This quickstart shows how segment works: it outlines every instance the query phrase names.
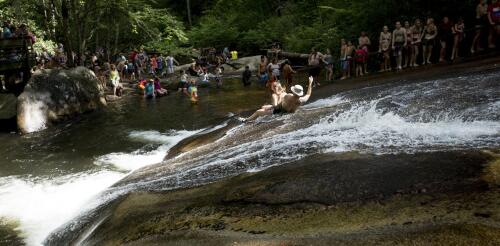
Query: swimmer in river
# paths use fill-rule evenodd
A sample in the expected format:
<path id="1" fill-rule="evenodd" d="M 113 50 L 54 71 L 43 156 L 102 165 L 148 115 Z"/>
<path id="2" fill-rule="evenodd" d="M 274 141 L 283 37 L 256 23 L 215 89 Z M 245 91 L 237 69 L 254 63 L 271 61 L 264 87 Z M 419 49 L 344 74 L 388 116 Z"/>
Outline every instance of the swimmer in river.
<path id="1" fill-rule="evenodd" d="M 308 90 L 305 96 L 304 91 L 302 86 L 298 85 L 292 86 L 291 89 L 292 93 L 288 93 L 284 92 L 278 95 L 280 100 L 273 100 L 273 105 L 264 105 L 251 116 L 243 121 L 245 122 L 254 120 L 261 116 L 276 114 L 293 113 L 297 110 L 300 106 L 308 101 L 311 95 L 312 91 L 312 85 L 314 80 L 312 76 L 308 78 L 309 80 Z"/>

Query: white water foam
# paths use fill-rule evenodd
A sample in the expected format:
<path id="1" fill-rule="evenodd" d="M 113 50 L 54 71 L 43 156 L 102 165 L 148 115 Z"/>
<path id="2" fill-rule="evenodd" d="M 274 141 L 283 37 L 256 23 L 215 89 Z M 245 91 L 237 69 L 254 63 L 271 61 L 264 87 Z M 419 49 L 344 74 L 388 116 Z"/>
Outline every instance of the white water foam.
<path id="1" fill-rule="evenodd" d="M 157 131 L 135 131 L 130 133 L 129 137 L 134 140 L 143 142 L 160 144 L 161 145 L 153 150 L 146 150 L 143 148 L 137 150 L 130 153 L 126 153 L 122 152 L 118 153 L 111 153 L 98 158 L 95 163 L 98 165 L 111 165 L 121 170 L 132 171 L 143 167 L 161 162 L 167 154 L 168 150 L 182 140 L 201 131 L 202 130 L 194 131 L 188 131 L 185 130 L 181 131 L 170 131 L 166 133 L 161 133 Z"/>
<path id="2" fill-rule="evenodd" d="M 21 128 L 28 133 L 39 131 L 45 129 L 47 124 L 47 117 L 45 113 L 47 107 L 41 100 L 36 102 L 32 102 L 24 106 L 22 115 L 24 120 L 22 124 Z"/>
<path id="3" fill-rule="evenodd" d="M 0 218 L 19 222 L 19 227 L 15 229 L 20 231 L 28 245 L 40 245 L 49 233 L 78 215 L 83 211 L 87 211 L 124 191 L 115 192 L 112 197 L 106 197 L 102 195 L 97 195 L 127 175 L 125 172 L 106 170 L 92 172 L 85 172 L 54 178 L 36 178 L 20 176 L 12 176 L 0 178 Z M 161 162 L 170 148 L 183 139 L 199 132 L 200 131 L 171 131 L 163 134 L 157 131 L 134 131 L 129 134 L 130 139 L 148 144 L 161 144 L 157 148 L 151 151 L 138 150 L 131 153 L 113 153 L 99 157 L 95 164 L 104 165 L 111 165 L 125 171 L 129 171 L 152 164 Z"/>
<path id="4" fill-rule="evenodd" d="M 10 220 L 15 220 L 19 222 L 19 228 L 16 229 L 21 231 L 28 245 L 41 245 L 46 236 L 52 231 L 64 223 L 77 215 L 86 207 L 90 207 L 97 202 L 94 198 L 99 193 L 126 175 L 122 173 L 109 171 L 100 171 L 93 173 L 83 173 L 70 175 L 48 180 L 40 179 L 33 179 L 29 177 L 19 177 L 15 176 L 0 178 L 0 217 Z"/>

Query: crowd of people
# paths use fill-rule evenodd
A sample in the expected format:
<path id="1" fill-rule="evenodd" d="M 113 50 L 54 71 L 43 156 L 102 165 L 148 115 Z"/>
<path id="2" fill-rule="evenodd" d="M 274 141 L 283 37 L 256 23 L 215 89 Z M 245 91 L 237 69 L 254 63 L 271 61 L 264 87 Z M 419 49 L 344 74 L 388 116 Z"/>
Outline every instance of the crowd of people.
<path id="1" fill-rule="evenodd" d="M 452 61 L 469 52 L 473 54 L 479 51 L 495 48 L 496 38 L 500 33 L 500 1 L 479 0 L 475 11 L 476 15 L 474 27 L 473 37 L 470 37 L 471 43 L 470 49 L 463 49 L 466 32 L 463 17 L 457 17 L 452 20 L 445 16 L 437 24 L 432 17 L 425 20 L 417 19 L 413 21 L 395 22 L 393 30 L 388 26 L 384 26 L 378 36 L 378 42 L 372 42 L 366 32 L 361 32 L 357 40 L 340 39 L 339 58 L 334 57 L 330 49 L 322 53 L 313 48 L 308 56 L 307 63 L 308 74 L 313 77 L 313 86 L 320 86 L 319 74 L 325 69 L 326 81 L 332 81 L 337 71 L 341 80 L 356 76 L 363 76 L 373 70 L 374 64 L 378 64 L 377 70 L 381 72 L 394 70 L 399 71 L 437 62 Z M 85 53 L 77 58 L 75 53 L 67 54 L 64 50 L 63 44 L 59 44 L 52 55 L 45 49 L 37 55 L 38 67 L 42 68 L 51 63 L 64 66 L 71 58 L 73 63 L 86 66 L 94 71 L 103 87 L 111 86 L 115 96 L 121 96 L 121 80 L 139 81 L 144 89 L 151 83 L 152 89 L 145 90 L 145 97 L 151 97 L 151 91 L 155 97 L 167 94 L 160 84 L 160 78 L 174 78 L 179 81 L 177 90 L 191 97 L 197 92 L 196 85 L 208 84 L 210 80 L 214 80 L 217 87 L 221 87 L 223 83 L 223 64 L 231 65 L 230 61 L 238 59 L 238 52 L 227 47 L 218 52 L 213 48 L 201 49 L 200 57 L 178 75 L 174 75 L 174 67 L 180 63 L 172 56 L 159 53 L 148 53 L 143 49 L 126 54 L 119 54 L 110 60 L 108 52 L 99 49 L 93 53 Z M 288 60 L 278 62 L 282 48 L 279 43 L 273 43 L 270 59 L 266 56 L 262 56 L 257 73 L 257 78 L 277 94 L 276 83 L 283 82 L 285 91 L 289 91 L 294 85 L 293 76 L 296 72 Z M 6 20 L 2 27 L 1 38 L 8 38 L 28 36 L 35 42 L 36 38 L 28 29 L 26 23 L 16 26 Z M 242 75 L 243 86 L 250 86 L 251 71 L 247 66 Z M 155 78 L 150 81 L 146 78 Z"/>
<path id="2" fill-rule="evenodd" d="M 378 42 L 372 42 L 366 32 L 361 32 L 357 40 L 353 41 L 346 39 L 340 39 L 339 59 L 334 59 L 329 48 L 324 54 L 312 48 L 307 63 L 309 70 L 309 75 L 315 78 L 313 86 L 319 86 L 319 74 L 324 68 L 327 81 L 333 81 L 336 67 L 341 80 L 349 78 L 353 75 L 359 77 L 369 73 L 369 65 L 374 69 L 374 64 L 378 64 L 377 70 L 381 72 L 394 70 L 399 71 L 409 68 L 455 60 L 466 54 L 474 54 L 479 51 L 496 48 L 495 44 L 500 33 L 500 1 L 493 1 L 479 0 L 476 6 L 475 24 L 469 33 L 473 34 L 470 44 L 470 49 L 466 48 L 464 43 L 466 32 L 464 20 L 460 15 L 452 20 L 445 15 L 437 24 L 433 18 L 428 18 L 424 21 L 417 19 L 413 21 L 395 21 L 393 30 L 388 26 L 384 26 L 378 36 Z M 293 85 L 291 77 L 292 72 L 286 59 L 281 65 L 277 61 L 281 47 L 273 45 L 271 52 L 272 59 L 270 63 L 263 55 L 258 72 L 259 80 L 266 81 L 280 80 L 281 74 L 288 89 Z"/>

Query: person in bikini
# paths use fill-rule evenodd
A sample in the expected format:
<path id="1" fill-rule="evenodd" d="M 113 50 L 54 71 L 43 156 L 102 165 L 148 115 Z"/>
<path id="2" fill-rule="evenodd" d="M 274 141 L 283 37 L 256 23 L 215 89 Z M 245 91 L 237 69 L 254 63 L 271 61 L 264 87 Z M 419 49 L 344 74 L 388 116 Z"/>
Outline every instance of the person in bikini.
<path id="1" fill-rule="evenodd" d="M 455 58 L 458 58 L 459 52 L 459 47 L 464 38 L 464 28 L 465 30 L 464 22 L 462 17 L 461 16 L 455 24 L 453 28 L 454 41 L 451 58 L 452 62 Z"/>
<path id="2" fill-rule="evenodd" d="M 379 42 L 379 53 L 383 53 L 383 61 L 381 64 L 381 72 L 387 71 L 391 71 L 390 64 L 390 48 L 392 41 L 392 36 L 387 26 L 383 26 L 383 32 L 380 33 Z"/>
<path id="3" fill-rule="evenodd" d="M 281 92 L 276 96 L 277 100 L 273 100 L 273 105 L 264 105 L 252 115 L 246 119 L 243 120 L 244 122 L 256 120 L 258 117 L 275 114 L 294 113 L 300 106 L 308 101 L 312 93 L 312 87 L 314 79 L 311 75 L 309 78 L 308 90 L 305 96 L 304 93 L 303 86 L 297 85 L 291 87 L 291 93 Z"/>
<path id="4" fill-rule="evenodd" d="M 428 18 L 427 20 L 427 24 L 424 29 L 423 34 L 422 42 L 423 48 L 423 60 L 424 64 L 431 64 L 431 63 L 430 59 L 432 55 L 432 51 L 435 44 L 435 39 L 438 33 L 438 31 L 433 18 Z"/>
<path id="5" fill-rule="evenodd" d="M 323 54 L 317 51 L 313 48 L 312 47 L 311 52 L 308 58 L 309 72 L 309 76 L 311 76 L 317 79 L 321 71 L 320 62 L 321 62 L 323 58 Z M 316 81 L 314 85 L 315 86 L 320 86 L 320 83 Z"/>
<path id="6" fill-rule="evenodd" d="M 422 24 L 420 20 L 421 19 L 416 19 L 414 24 L 410 29 L 412 40 L 412 45 L 413 51 L 411 55 L 410 63 L 410 67 L 418 67 L 417 60 L 417 58 L 419 54 L 419 49 L 421 44 L 422 32 L 423 31 Z"/>
<path id="7" fill-rule="evenodd" d="M 410 63 L 413 51 L 413 45 L 412 41 L 413 41 L 412 33 L 410 23 L 409 21 L 405 21 L 404 26 L 404 28 L 406 32 L 406 45 L 404 48 L 404 55 L 405 59 L 404 64 L 404 68 L 406 68 L 410 67 Z"/>
<path id="8" fill-rule="evenodd" d="M 480 51 L 484 50 L 480 47 L 480 39 L 483 33 L 486 33 L 487 27 L 490 25 L 488 17 L 488 5 L 486 0 L 478 0 L 478 3 L 475 10 L 476 12 L 475 26 L 476 32 L 472 42 L 472 43 L 470 51 L 473 55 L 476 51 Z"/>
<path id="9" fill-rule="evenodd" d="M 406 31 L 403 27 L 402 29 L 401 23 L 397 20 L 395 27 L 396 27 L 392 35 L 392 48 L 394 52 L 394 56 L 396 57 L 397 69 L 398 70 L 402 70 L 402 53 L 403 49 L 407 44 L 407 36 Z"/>

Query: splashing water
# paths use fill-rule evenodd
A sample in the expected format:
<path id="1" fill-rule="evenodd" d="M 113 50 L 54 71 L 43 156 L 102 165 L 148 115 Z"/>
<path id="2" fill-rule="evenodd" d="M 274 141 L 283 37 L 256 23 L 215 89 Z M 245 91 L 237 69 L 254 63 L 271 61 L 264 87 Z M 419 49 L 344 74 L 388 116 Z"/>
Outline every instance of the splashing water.
<path id="1" fill-rule="evenodd" d="M 135 140 L 147 143 L 144 147 L 131 153 L 112 153 L 97 158 L 96 163 L 101 169 L 110 166 L 122 170 L 136 170 L 101 194 L 95 203 L 108 201 L 102 198 L 103 194 L 124 194 L 128 192 L 140 190 L 167 190 L 204 184 L 222 178 L 236 175 L 246 172 L 256 172 L 275 165 L 280 165 L 320 153 L 355 151 L 374 154 L 405 153 L 461 149 L 474 149 L 499 147 L 500 137 L 500 113 L 498 109 L 500 95 L 499 72 L 479 76 L 475 75 L 396 86 L 390 85 L 345 92 L 330 98 L 319 100 L 306 106 L 296 114 L 283 116 L 273 116 L 255 124 L 247 124 L 234 128 L 222 138 L 161 163 L 168 150 L 182 139 L 198 132 L 187 132 L 161 133 L 154 131 L 139 131 L 130 133 L 129 137 Z M 29 241 L 37 243 L 49 230 L 39 231 L 28 227 L 30 221 L 21 219 L 23 214 L 0 209 L 0 215 L 12 214 L 19 219 L 29 235 Z M 80 232 L 81 226 L 78 216 L 58 232 L 56 236 Z M 0 185 L 0 195 L 5 193 L 6 187 Z M 116 172 L 118 180 L 126 174 Z M 107 183 L 97 190 L 102 190 L 111 184 Z"/>
<path id="2" fill-rule="evenodd" d="M 157 148 L 150 151 L 137 150 L 131 153 L 113 153 L 97 158 L 95 164 L 99 166 L 111 165 L 121 170 L 104 170 L 80 173 L 54 178 L 36 178 L 21 176 L 13 176 L 0 178 L 0 218 L 13 219 L 19 222 L 19 227 L 15 229 L 21 231 L 26 237 L 26 244 L 31 245 L 40 245 L 48 234 L 72 218 L 76 216 L 82 211 L 91 209 L 117 196 L 118 192 L 105 198 L 102 194 L 97 199 L 95 196 L 113 184 L 127 175 L 124 171 L 129 171 L 152 164 L 161 162 L 170 148 L 183 139 L 200 131 L 170 131 L 166 133 L 161 133 L 157 131 L 133 131 L 128 135 L 131 140 L 143 142 L 148 146 L 152 144 L 160 144 Z"/>
<path id="3" fill-rule="evenodd" d="M 132 140 L 155 144 L 160 144 L 159 146 L 151 150 L 151 146 L 147 145 L 144 147 L 131 153 L 111 153 L 98 158 L 95 163 L 98 165 L 111 165 L 121 170 L 131 171 L 142 167 L 161 162 L 170 148 L 176 145 L 180 141 L 201 131 L 171 131 L 164 134 L 157 131 L 135 131 L 130 133 L 129 136 Z"/>
<path id="4" fill-rule="evenodd" d="M 52 231 L 70 219 L 77 215 L 86 207 L 99 202 L 100 201 L 92 198 L 100 192 L 125 176 L 124 174 L 108 171 L 101 171 L 94 173 L 84 173 L 65 176 L 54 179 L 38 179 L 15 177 L 0 178 L 0 217 L 18 220 L 20 225 L 17 229 L 26 234 L 26 243 L 29 245 L 40 245 L 44 238 Z"/>

